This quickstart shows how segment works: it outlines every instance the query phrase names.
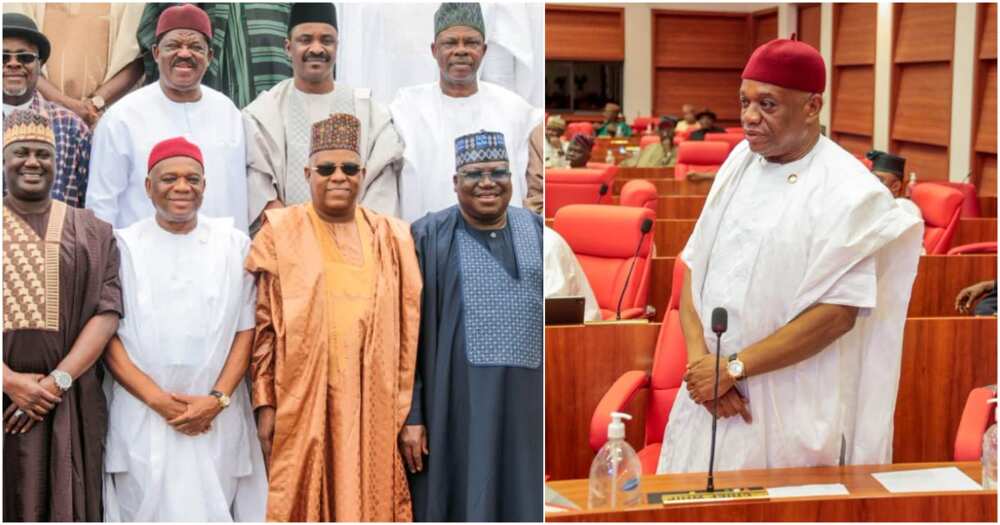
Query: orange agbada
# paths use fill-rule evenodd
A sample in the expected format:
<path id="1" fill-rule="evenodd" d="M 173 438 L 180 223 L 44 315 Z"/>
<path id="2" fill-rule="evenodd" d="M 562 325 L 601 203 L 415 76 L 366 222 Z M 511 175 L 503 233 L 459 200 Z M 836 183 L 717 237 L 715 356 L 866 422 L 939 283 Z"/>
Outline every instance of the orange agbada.
<path id="1" fill-rule="evenodd" d="M 269 469 L 268 521 L 412 521 L 410 495 L 396 439 L 410 408 L 418 335 L 421 280 L 413 242 L 407 224 L 358 208 L 357 213 L 366 264 L 374 264 L 374 271 L 360 267 L 348 272 L 327 224 L 320 221 L 310 203 L 267 212 L 267 221 L 255 239 L 245 267 L 258 276 L 257 326 L 252 361 L 254 407 L 275 406 L 276 414 Z M 371 275 L 370 292 L 358 297 L 356 288 L 342 282 L 357 275 Z M 355 334 L 338 334 L 334 328 L 350 325 L 342 322 L 344 317 L 356 317 Z"/>

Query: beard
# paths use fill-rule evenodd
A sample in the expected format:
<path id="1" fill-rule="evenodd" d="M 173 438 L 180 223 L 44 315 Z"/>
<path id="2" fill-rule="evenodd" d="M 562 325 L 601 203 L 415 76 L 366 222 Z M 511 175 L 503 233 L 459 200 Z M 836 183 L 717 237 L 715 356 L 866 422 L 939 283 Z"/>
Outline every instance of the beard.
<path id="1" fill-rule="evenodd" d="M 5 85 L 3 89 L 3 93 L 5 96 L 16 97 L 20 97 L 26 94 L 28 90 L 28 86 L 23 86 L 19 88 L 9 88 Z"/>

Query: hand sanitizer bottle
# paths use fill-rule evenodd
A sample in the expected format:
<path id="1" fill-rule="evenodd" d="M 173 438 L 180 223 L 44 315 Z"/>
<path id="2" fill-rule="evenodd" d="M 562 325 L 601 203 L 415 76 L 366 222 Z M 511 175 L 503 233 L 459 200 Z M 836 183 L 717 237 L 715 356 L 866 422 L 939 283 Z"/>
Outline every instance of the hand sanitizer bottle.
<path id="1" fill-rule="evenodd" d="M 635 451 L 625 440 L 625 427 L 622 419 L 631 419 L 631 415 L 615 412 L 611 412 L 612 420 L 608 427 L 608 441 L 598 452 L 591 465 L 589 481 L 588 508 L 593 509 L 607 508 L 612 509 L 641 505 L 640 477 L 642 473 L 639 459 Z"/>
<path id="2" fill-rule="evenodd" d="M 917 174 L 914 172 L 910 172 L 908 181 L 905 192 L 908 199 L 911 195 L 913 190 L 917 183 Z"/>
<path id="3" fill-rule="evenodd" d="M 995 422 L 986 431 L 983 438 L 982 451 L 982 487 L 985 489 L 997 489 L 997 423 Z M 1000 408 L 996 408 L 996 418 L 1000 420 Z M 987 402 L 996 404 L 998 399 L 992 399 Z"/>

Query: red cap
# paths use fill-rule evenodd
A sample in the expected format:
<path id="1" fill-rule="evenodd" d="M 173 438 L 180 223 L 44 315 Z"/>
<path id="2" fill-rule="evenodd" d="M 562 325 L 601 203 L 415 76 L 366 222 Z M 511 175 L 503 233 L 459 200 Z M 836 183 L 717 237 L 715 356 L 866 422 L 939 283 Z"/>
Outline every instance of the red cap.
<path id="1" fill-rule="evenodd" d="M 210 42 L 212 38 L 212 30 L 210 20 L 206 12 L 192 4 L 185 4 L 170 7 L 163 11 L 158 18 L 155 35 L 157 39 L 163 34 L 174 29 L 188 29 L 197 31 L 205 35 Z"/>
<path id="2" fill-rule="evenodd" d="M 742 73 L 741 78 L 758 81 L 790 89 L 812 93 L 821 93 L 825 90 L 826 76 L 825 64 L 820 53 L 810 45 L 796 40 L 782 39 L 775 39 L 760 46 L 753 52 Z"/>
<path id="3" fill-rule="evenodd" d="M 149 156 L 147 168 L 147 172 L 150 172 L 157 163 L 168 158 L 177 157 L 188 157 L 195 160 L 204 168 L 204 163 L 201 151 L 198 146 L 188 141 L 182 137 L 174 137 L 160 142 L 154 146 Z"/>

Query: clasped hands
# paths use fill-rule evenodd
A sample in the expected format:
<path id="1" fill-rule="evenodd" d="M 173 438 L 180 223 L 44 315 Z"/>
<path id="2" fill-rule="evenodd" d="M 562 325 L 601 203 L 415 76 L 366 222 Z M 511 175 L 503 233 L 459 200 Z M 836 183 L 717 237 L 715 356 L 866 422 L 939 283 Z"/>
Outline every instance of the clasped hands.
<path id="1" fill-rule="evenodd" d="M 210 430 L 212 422 L 222 409 L 217 398 L 210 395 L 195 396 L 176 393 L 160 392 L 149 406 L 162 417 L 177 431 L 189 436 L 194 436 L 202 434 Z"/>
<path id="2" fill-rule="evenodd" d="M 37 422 L 42 421 L 47 414 L 60 402 L 62 393 L 51 377 L 43 374 L 9 372 L 4 385 L 4 391 L 14 402 L 3 412 L 4 432 L 11 434 L 22 434 L 28 432 Z"/>
<path id="3" fill-rule="evenodd" d="M 694 362 L 688 362 L 684 377 L 689 395 L 694 402 L 703 406 L 711 413 L 713 409 L 716 367 L 716 355 L 707 352 Z M 719 383 L 718 418 L 726 418 L 739 415 L 749 424 L 752 420 L 749 408 L 749 403 L 734 387 L 736 380 L 727 372 L 727 361 L 723 359 L 718 365 Z"/>

